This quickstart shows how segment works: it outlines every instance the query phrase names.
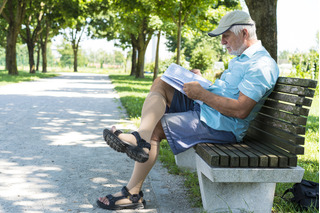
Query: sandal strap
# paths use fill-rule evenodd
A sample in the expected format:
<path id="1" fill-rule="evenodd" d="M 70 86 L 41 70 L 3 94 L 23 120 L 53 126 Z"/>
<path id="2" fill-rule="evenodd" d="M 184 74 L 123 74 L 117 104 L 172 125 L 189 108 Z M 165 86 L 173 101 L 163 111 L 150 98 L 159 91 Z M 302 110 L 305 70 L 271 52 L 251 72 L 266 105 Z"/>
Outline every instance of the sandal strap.
<path id="1" fill-rule="evenodd" d="M 141 138 L 140 134 L 136 131 L 135 131 L 130 134 L 134 135 L 137 141 L 137 143 L 138 147 L 142 148 L 146 148 L 150 150 L 151 148 L 151 147 L 150 143 L 148 143 L 143 139 Z"/>
<path id="2" fill-rule="evenodd" d="M 132 195 L 128 190 L 126 186 L 124 186 L 121 190 L 121 192 L 123 195 L 124 196 L 134 203 L 138 203 L 141 198 L 142 196 L 143 198 L 143 192 L 141 191 L 140 190 L 139 194 L 134 194 Z"/>
<path id="3" fill-rule="evenodd" d="M 122 195 L 120 196 L 114 197 L 112 194 L 106 195 L 107 200 L 108 198 L 109 204 L 108 206 L 113 206 L 119 200 L 124 199 L 128 199 L 134 203 L 138 203 L 139 201 L 143 196 L 143 192 L 141 191 L 140 190 L 139 194 L 134 194 L 132 195 L 128 190 L 126 186 L 124 186 L 121 190 Z"/>
<path id="4" fill-rule="evenodd" d="M 113 134 L 117 136 L 117 137 L 122 133 L 124 133 L 120 130 L 116 130 Z"/>
<path id="5" fill-rule="evenodd" d="M 109 202 L 109 206 L 111 206 L 115 205 L 115 203 L 119 200 L 121 200 L 127 198 L 127 196 L 123 196 L 122 194 L 122 196 L 114 197 L 114 196 L 110 194 L 105 197 L 107 198 Z"/>

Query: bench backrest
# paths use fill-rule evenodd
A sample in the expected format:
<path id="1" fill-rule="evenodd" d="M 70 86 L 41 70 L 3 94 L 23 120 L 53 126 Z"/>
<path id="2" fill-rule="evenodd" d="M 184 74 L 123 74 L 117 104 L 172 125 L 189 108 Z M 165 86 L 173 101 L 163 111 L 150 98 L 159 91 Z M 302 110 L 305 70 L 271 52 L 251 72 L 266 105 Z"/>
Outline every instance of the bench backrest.
<path id="1" fill-rule="evenodd" d="M 305 140 L 304 135 L 306 130 L 305 128 L 309 111 L 308 107 L 312 106 L 311 105 L 317 83 L 317 81 L 306 79 L 283 77 L 279 77 L 279 78 L 273 92 L 268 97 L 257 116 L 251 123 L 244 140 L 247 141 L 253 140 L 254 141 L 261 141 L 263 144 L 276 146 L 288 152 L 296 155 L 299 154 L 304 154 L 304 149 L 303 145 Z"/>

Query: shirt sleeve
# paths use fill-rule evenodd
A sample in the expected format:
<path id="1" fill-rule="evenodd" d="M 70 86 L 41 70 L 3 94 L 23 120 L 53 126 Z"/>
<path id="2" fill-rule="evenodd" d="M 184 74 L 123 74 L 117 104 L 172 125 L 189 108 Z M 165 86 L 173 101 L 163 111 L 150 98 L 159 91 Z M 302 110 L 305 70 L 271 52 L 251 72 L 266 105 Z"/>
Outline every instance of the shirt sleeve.
<path id="1" fill-rule="evenodd" d="M 245 73 L 243 78 L 238 87 L 239 89 L 243 94 L 257 102 L 266 94 L 266 92 L 273 88 L 275 84 L 277 77 L 278 69 L 274 62 L 273 61 L 268 59 L 269 58 L 262 58 L 261 60 L 257 61 L 251 66 L 249 66 L 249 68 Z"/>

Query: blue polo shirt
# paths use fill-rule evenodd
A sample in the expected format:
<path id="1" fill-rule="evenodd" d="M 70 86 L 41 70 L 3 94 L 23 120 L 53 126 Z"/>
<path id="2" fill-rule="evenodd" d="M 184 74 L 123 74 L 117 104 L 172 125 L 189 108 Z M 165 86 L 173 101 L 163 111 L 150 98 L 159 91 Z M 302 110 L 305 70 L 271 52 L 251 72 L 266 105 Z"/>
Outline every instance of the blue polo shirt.
<path id="1" fill-rule="evenodd" d="M 222 75 L 221 78 L 216 80 L 215 83 L 208 88 L 209 91 L 218 95 L 234 99 L 238 99 L 240 91 L 245 95 L 257 102 L 266 98 L 271 92 L 276 82 L 279 75 L 279 69 L 276 62 L 271 57 L 264 47 L 262 45 L 260 40 L 258 42 L 246 49 L 241 55 L 234 58 L 230 61 L 228 68 Z M 253 109 L 247 118 L 243 119 L 225 116 L 216 110 L 205 104 L 202 104 L 200 117 L 207 125 L 216 130 L 232 131 L 239 143 L 244 136 L 251 120 L 253 120 L 255 116 L 261 107 L 261 104 L 257 104 Z"/>

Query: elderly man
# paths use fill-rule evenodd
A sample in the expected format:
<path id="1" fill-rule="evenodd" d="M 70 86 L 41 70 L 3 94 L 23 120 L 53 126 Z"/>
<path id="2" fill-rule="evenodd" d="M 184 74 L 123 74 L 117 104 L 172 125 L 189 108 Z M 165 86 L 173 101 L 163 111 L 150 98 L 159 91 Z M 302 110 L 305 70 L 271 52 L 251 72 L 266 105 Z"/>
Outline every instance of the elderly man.
<path id="1" fill-rule="evenodd" d="M 215 143 L 234 143 L 241 142 L 250 122 L 254 117 L 259 108 L 258 102 L 263 99 L 272 91 L 279 74 L 279 70 L 276 63 L 270 56 L 256 36 L 255 24 L 248 14 L 242 11 L 233 11 L 222 18 L 217 28 L 208 34 L 212 36 L 222 35 L 221 42 L 227 48 L 228 52 L 236 57 L 230 61 L 228 68 L 214 84 L 205 90 L 197 81 L 184 84 L 185 96 L 159 78 L 155 80 L 145 101 L 142 109 L 140 126 L 137 131 L 130 134 L 123 133 L 114 127 L 110 130 L 104 129 L 104 138 L 109 145 L 117 151 L 125 153 L 136 161 L 131 178 L 127 185 L 118 193 L 99 198 L 97 203 L 101 208 L 110 209 L 133 209 L 144 208 L 145 203 L 141 190 L 144 180 L 156 161 L 159 149 L 160 140 L 166 138 L 174 154 L 182 152 L 198 143 L 208 142 Z M 195 69 L 190 71 L 200 75 L 200 71 Z M 203 104 L 199 104 L 193 100 L 201 100 Z"/>

